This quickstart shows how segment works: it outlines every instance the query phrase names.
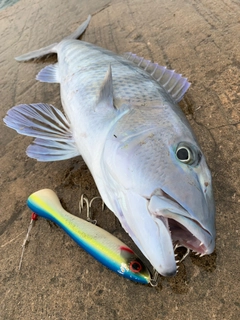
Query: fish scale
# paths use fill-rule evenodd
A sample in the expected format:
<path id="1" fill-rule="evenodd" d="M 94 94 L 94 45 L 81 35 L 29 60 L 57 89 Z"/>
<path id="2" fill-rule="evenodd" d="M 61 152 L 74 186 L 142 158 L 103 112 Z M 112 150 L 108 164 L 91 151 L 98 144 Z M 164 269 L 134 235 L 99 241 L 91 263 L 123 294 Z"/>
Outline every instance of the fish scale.
<path id="1" fill-rule="evenodd" d="M 114 92 L 116 98 L 126 99 L 127 101 L 130 99 L 143 101 L 141 102 L 161 99 L 158 86 L 156 91 L 156 85 L 152 78 L 148 75 L 143 78 L 141 69 L 132 71 L 133 64 L 125 59 L 113 54 L 109 55 L 109 51 L 101 52 L 101 48 L 81 42 L 77 42 L 74 40 L 64 40 L 58 48 L 59 56 L 64 56 L 64 62 L 59 59 L 59 64 L 64 63 L 63 74 L 69 79 L 73 73 L 79 88 L 79 83 L 82 83 L 81 90 L 88 94 L 84 96 L 95 95 L 99 92 L 99 87 L 106 73 L 108 67 L 110 64 L 112 68 Z M 75 65 L 78 65 L 78 70 L 76 75 L 76 69 Z M 72 61 L 76 62 L 73 67 Z M 89 50 L 93 50 L 93 52 L 89 52 Z"/>
<path id="2" fill-rule="evenodd" d="M 211 174 L 208 168 L 205 157 L 185 116 L 177 104 L 182 98 L 190 85 L 186 78 L 172 70 L 149 61 L 132 53 L 127 53 L 124 57 L 88 43 L 76 40 L 85 30 L 91 20 L 89 18 L 71 35 L 60 42 L 18 57 L 17 61 L 24 61 L 57 52 L 58 63 L 46 67 L 39 72 L 37 80 L 51 83 L 56 82 L 60 84 L 61 100 L 66 117 L 53 106 L 45 104 L 18 105 L 9 110 L 4 120 L 5 124 L 22 134 L 35 137 L 34 143 L 27 148 L 27 155 L 41 161 L 51 161 L 67 159 L 80 154 L 89 168 L 102 198 L 110 210 L 114 213 L 141 251 L 159 273 L 165 276 L 176 275 L 176 264 L 173 245 L 181 245 L 202 255 L 213 253 L 215 245 L 215 207 L 212 186 Z M 56 128 L 60 126 L 63 129 L 60 134 Z"/>

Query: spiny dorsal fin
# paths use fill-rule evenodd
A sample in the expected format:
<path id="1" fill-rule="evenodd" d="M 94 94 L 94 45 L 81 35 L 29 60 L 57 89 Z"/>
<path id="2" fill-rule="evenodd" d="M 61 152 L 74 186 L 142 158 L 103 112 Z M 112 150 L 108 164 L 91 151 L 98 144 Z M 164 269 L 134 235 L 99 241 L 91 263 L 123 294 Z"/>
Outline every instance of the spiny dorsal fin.
<path id="1" fill-rule="evenodd" d="M 124 57 L 128 60 L 133 62 L 139 67 L 143 69 L 151 75 L 161 86 L 165 88 L 170 95 L 171 95 L 175 102 L 179 102 L 183 97 L 186 92 L 190 86 L 190 84 L 187 80 L 187 78 L 182 77 L 182 75 L 177 73 L 173 70 L 170 70 L 165 67 L 161 66 L 156 63 L 151 62 L 130 52 L 124 54 Z"/>
<path id="2" fill-rule="evenodd" d="M 107 107 L 112 109 L 113 107 L 114 109 L 113 96 L 113 90 L 112 75 L 112 71 L 111 66 L 110 64 L 106 74 L 101 86 L 97 103 L 97 109 L 102 106 L 106 108 Z"/>

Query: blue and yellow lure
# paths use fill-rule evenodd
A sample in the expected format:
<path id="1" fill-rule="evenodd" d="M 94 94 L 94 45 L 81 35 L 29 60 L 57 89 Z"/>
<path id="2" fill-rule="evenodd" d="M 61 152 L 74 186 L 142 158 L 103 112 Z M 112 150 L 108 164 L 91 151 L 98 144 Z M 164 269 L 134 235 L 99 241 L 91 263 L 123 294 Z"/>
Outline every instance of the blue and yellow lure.
<path id="1" fill-rule="evenodd" d="M 42 189 L 30 195 L 27 201 L 27 204 L 30 209 L 39 216 L 51 220 L 59 226 L 80 246 L 102 264 L 113 271 L 124 277 L 139 283 L 146 284 L 151 283 L 151 277 L 149 271 L 143 263 L 133 251 L 126 245 L 118 239 L 103 229 L 65 211 L 62 206 L 55 192 L 49 189 Z"/>

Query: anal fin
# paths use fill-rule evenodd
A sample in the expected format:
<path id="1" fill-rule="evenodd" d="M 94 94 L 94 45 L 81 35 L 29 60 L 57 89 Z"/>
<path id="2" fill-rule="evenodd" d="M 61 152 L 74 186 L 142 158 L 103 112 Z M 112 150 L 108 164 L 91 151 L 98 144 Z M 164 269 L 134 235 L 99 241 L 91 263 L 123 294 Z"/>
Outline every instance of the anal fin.
<path id="1" fill-rule="evenodd" d="M 45 67 L 40 71 L 36 77 L 36 80 L 38 80 L 41 82 L 54 83 L 60 83 L 59 71 L 59 67 L 58 63 L 54 63 L 56 64 L 52 64 Z"/>
<path id="2" fill-rule="evenodd" d="M 39 103 L 30 105 L 22 104 L 11 108 L 3 120 L 7 126 L 15 130 L 19 133 L 28 136 L 36 137 L 32 145 L 29 146 L 26 153 L 31 157 L 41 161 L 51 161 L 68 159 L 79 155 L 79 152 L 74 140 L 69 124 L 63 113 L 51 105 Z"/>

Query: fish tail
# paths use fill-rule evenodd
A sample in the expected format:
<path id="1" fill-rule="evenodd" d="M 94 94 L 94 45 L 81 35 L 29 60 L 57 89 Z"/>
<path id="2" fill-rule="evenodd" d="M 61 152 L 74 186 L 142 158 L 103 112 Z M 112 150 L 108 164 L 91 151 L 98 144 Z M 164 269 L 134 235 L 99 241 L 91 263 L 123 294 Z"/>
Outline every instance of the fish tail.
<path id="1" fill-rule="evenodd" d="M 15 57 L 15 60 L 20 61 L 18 62 L 25 61 L 26 61 L 43 57 L 44 56 L 52 53 L 56 53 L 56 47 L 58 43 L 54 43 L 46 47 L 38 49 L 39 50 L 32 51 L 17 57 Z"/>
<path id="2" fill-rule="evenodd" d="M 54 43 L 50 45 L 39 49 L 34 51 L 32 51 L 17 57 L 14 59 L 20 62 L 21 61 L 28 61 L 28 60 L 40 58 L 46 55 L 57 52 L 57 47 L 58 43 Z M 73 33 L 63 39 L 76 39 L 82 35 L 86 29 L 91 19 L 91 15 L 88 16 L 88 17 Z"/>
<path id="3" fill-rule="evenodd" d="M 78 39 L 85 31 L 89 24 L 91 19 L 91 15 L 89 15 L 87 19 L 76 29 L 73 33 L 63 39 Z"/>

